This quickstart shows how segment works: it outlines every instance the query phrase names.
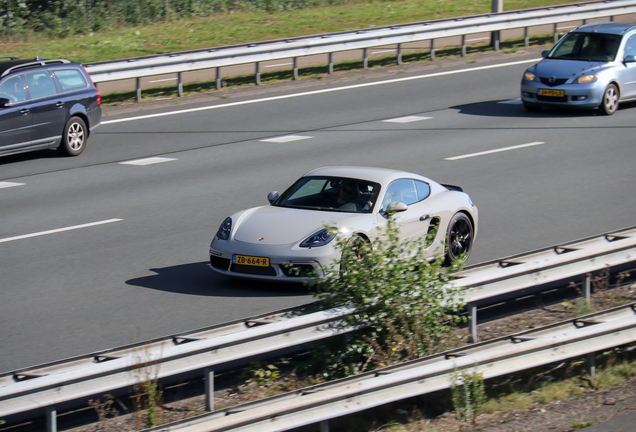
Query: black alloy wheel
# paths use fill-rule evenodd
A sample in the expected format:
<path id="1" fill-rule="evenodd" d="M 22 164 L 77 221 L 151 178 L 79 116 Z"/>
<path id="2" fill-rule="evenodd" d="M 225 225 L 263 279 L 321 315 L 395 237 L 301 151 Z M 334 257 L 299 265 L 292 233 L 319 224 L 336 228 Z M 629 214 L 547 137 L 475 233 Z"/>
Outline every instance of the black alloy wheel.
<path id="1" fill-rule="evenodd" d="M 448 226 L 446 252 L 446 263 L 451 264 L 461 259 L 468 260 L 472 247 L 474 232 L 473 226 L 468 216 L 464 213 L 457 213 L 452 218 Z"/>

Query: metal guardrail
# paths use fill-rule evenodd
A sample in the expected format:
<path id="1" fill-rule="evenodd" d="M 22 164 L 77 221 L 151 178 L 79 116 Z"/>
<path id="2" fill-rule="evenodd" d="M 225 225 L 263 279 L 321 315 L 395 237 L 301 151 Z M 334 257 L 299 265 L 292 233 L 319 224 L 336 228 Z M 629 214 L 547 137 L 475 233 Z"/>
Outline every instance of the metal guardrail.
<path id="1" fill-rule="evenodd" d="M 179 95 L 183 94 L 181 73 L 206 69 L 216 69 L 216 83 L 219 90 L 221 83 L 220 67 L 255 63 L 256 84 L 260 84 L 260 62 L 293 58 L 293 78 L 298 79 L 297 58 L 328 53 L 329 73 L 333 71 L 333 53 L 363 49 L 363 62 L 366 69 L 368 61 L 367 49 L 380 46 L 397 45 L 397 63 L 401 64 L 402 44 L 430 40 L 431 58 L 435 56 L 435 39 L 462 37 L 462 54 L 466 52 L 466 35 L 524 28 L 526 47 L 528 43 L 528 28 L 545 25 L 554 25 L 554 40 L 558 40 L 557 23 L 586 20 L 636 13 L 636 4 L 631 0 L 610 0 L 605 1 L 507 12 L 383 27 L 347 32 L 334 33 L 212 48 L 194 51 L 178 52 L 162 55 L 126 59 L 117 61 L 86 64 L 86 68 L 95 83 L 132 79 L 137 79 L 137 95 L 140 100 L 140 78 L 166 74 L 177 74 Z"/>
<path id="2" fill-rule="evenodd" d="M 636 342 L 636 303 L 626 306 L 549 326 L 405 363 L 396 367 L 381 369 L 335 382 L 307 388 L 254 402 L 240 405 L 181 421 L 145 430 L 150 431 L 190 432 L 256 432 L 283 431 L 321 422 L 321 431 L 329 431 L 328 420 L 393 402 L 449 388 L 451 373 L 476 367 L 479 373 L 485 380 L 581 356 L 587 354 L 589 362 L 593 363 L 593 353 L 611 348 Z"/>
<path id="3" fill-rule="evenodd" d="M 213 369 L 223 364 L 301 345 L 352 330 L 345 327 L 343 318 L 354 310 L 346 306 L 336 309 L 308 315 L 298 315 L 289 311 L 270 317 L 264 316 L 238 322 L 205 331 L 165 338 L 145 346 L 141 345 L 105 352 L 68 361 L 35 367 L 0 375 L 0 417 L 46 408 L 50 432 L 55 431 L 56 406 L 65 402 L 101 394 L 136 384 L 130 370 L 140 363 L 156 361 L 162 363 L 157 378 L 177 376 L 203 370 L 207 380 L 206 397 L 208 408 L 213 410 Z M 457 274 L 459 285 L 472 287 L 464 297 L 470 301 L 475 322 L 477 305 L 507 297 L 525 295 L 525 289 L 545 287 L 551 283 L 604 268 L 624 265 L 636 261 L 636 226 L 557 246 L 472 266 Z M 248 323 L 261 326 L 247 328 Z M 473 335 L 476 342 L 476 331 Z"/>

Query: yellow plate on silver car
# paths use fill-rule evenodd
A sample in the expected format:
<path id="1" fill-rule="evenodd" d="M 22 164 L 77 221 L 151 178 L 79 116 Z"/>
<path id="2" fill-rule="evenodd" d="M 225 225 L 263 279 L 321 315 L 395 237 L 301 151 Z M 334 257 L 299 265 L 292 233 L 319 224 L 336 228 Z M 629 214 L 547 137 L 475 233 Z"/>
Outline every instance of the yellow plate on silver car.
<path id="1" fill-rule="evenodd" d="M 564 97 L 565 95 L 564 90 L 543 89 L 539 89 L 539 95 L 543 96 L 556 97 Z"/>
<path id="2" fill-rule="evenodd" d="M 260 257 L 240 255 L 233 255 L 233 263 L 236 264 L 264 267 L 269 267 L 270 265 L 269 258 L 265 257 Z"/>

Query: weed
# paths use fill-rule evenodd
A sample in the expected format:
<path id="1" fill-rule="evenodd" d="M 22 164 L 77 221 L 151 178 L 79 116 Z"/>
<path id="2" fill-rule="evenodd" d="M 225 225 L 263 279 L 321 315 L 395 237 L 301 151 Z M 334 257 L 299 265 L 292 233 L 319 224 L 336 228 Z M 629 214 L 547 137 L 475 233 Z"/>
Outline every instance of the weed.
<path id="1" fill-rule="evenodd" d="M 595 423 L 591 421 L 589 421 L 584 423 L 576 422 L 571 423 L 571 427 L 574 429 L 582 429 L 593 425 Z"/>
<path id="2" fill-rule="evenodd" d="M 95 411 L 98 417 L 98 425 L 95 431 L 104 432 L 109 432 L 114 429 L 110 427 L 107 419 L 117 417 L 120 413 L 112 406 L 115 400 L 114 396 L 107 394 L 105 394 L 103 403 L 100 399 L 94 400 L 89 400 L 88 403 Z"/>
<path id="3" fill-rule="evenodd" d="M 162 405 L 162 392 L 158 383 L 158 379 L 161 355 L 159 354 L 156 359 L 152 359 L 152 353 L 149 352 L 146 345 L 142 350 L 133 356 L 134 363 L 130 369 L 135 381 L 133 388 L 134 394 L 134 402 L 137 415 L 137 423 L 138 431 L 144 425 L 147 427 L 153 427 L 159 424 L 160 409 Z"/>
<path id="4" fill-rule="evenodd" d="M 452 401 L 458 419 L 466 421 L 475 424 L 476 418 L 486 401 L 485 387 L 483 380 L 483 375 L 477 372 L 477 364 L 472 373 L 465 371 L 459 372 L 456 367 L 454 371 L 450 376 Z"/>
<path id="5" fill-rule="evenodd" d="M 273 384 L 273 381 L 280 378 L 280 372 L 277 366 L 271 364 L 267 364 L 263 362 L 252 362 L 249 367 L 244 370 L 239 377 L 245 379 L 247 384 L 254 382 L 261 386 L 269 386 Z"/>

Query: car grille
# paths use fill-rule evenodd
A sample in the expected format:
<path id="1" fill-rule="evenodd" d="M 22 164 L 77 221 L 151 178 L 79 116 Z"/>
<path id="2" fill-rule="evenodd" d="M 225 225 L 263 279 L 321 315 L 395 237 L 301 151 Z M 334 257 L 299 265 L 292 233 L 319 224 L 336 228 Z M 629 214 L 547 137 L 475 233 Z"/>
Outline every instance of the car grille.
<path id="1" fill-rule="evenodd" d="M 211 254 L 210 258 L 210 262 L 211 266 L 222 270 L 227 270 L 230 264 L 230 259 L 220 257 L 212 256 Z"/>
<path id="2" fill-rule="evenodd" d="M 539 101 L 552 102 L 568 102 L 568 96 L 558 97 L 545 96 L 537 95 L 537 100 Z"/>
<path id="3" fill-rule="evenodd" d="M 230 270 L 233 272 L 247 274 L 259 275 L 270 276 L 276 276 L 277 274 L 274 268 L 270 266 L 271 267 L 265 267 L 253 266 L 237 264 L 232 264 Z"/>
<path id="4" fill-rule="evenodd" d="M 550 78 L 544 77 L 540 77 L 541 83 L 548 86 L 553 87 L 561 85 L 566 83 L 568 79 L 567 78 L 563 79 L 555 79 L 554 82 L 549 82 Z"/>

